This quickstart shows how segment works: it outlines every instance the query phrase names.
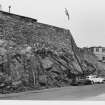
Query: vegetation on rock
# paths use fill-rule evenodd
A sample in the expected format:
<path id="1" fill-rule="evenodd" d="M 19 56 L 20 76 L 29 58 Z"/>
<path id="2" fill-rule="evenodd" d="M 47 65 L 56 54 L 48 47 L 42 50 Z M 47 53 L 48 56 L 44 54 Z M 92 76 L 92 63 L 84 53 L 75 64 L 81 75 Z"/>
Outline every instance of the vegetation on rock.
<path id="1" fill-rule="evenodd" d="M 82 67 L 83 67 L 84 72 L 82 72 L 79 70 L 80 68 L 74 56 L 67 52 L 66 49 L 55 50 L 50 49 L 50 45 L 47 45 L 47 47 L 44 45 L 40 45 L 43 43 L 39 43 L 39 44 L 40 47 L 31 46 L 30 46 L 27 44 L 18 45 L 14 42 L 9 40 L 10 41 L 4 40 L 0 40 L 0 64 L 0 85 L 1 91 L 2 93 L 9 92 L 14 92 L 21 91 L 29 89 L 37 89 L 54 87 L 59 87 L 67 85 L 70 85 L 75 78 L 78 77 L 84 76 L 85 74 L 89 74 L 89 69 L 91 74 L 91 71 L 95 70 L 95 68 L 93 65 L 86 61 L 82 62 L 84 63 Z M 44 46 L 45 47 L 42 47 L 40 46 Z"/>

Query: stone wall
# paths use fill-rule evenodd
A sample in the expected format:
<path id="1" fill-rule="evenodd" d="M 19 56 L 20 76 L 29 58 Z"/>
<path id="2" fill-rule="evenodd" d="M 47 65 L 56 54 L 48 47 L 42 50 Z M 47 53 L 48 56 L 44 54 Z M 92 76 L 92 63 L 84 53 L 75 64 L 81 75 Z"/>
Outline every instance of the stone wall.
<path id="1" fill-rule="evenodd" d="M 53 47 L 57 47 L 57 49 L 66 48 L 66 49 L 68 48 L 71 52 L 71 38 L 72 38 L 71 34 L 68 30 L 61 28 L 56 27 L 49 25 L 40 23 L 34 20 L 33 22 L 31 19 L 27 19 L 27 20 L 24 18 L 20 16 L 14 14 L 10 14 L 5 12 L 0 11 L 0 36 L 4 35 L 4 39 L 8 40 L 10 39 L 18 43 L 19 44 L 29 43 L 28 44 L 38 43 L 36 42 L 41 43 L 46 43 L 52 46 Z"/>

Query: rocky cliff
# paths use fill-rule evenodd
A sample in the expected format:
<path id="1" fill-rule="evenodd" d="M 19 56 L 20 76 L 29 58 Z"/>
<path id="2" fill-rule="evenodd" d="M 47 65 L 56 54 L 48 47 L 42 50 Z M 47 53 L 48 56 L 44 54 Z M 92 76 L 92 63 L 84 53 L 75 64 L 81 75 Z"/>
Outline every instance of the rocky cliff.
<path id="1" fill-rule="evenodd" d="M 45 24 L 40 23 L 35 19 L 30 18 L 13 14 L 8 13 L 6 12 L 0 11 L 0 39 L 1 37 L 0 44 L 0 71 L 2 75 L 6 75 L 9 79 L 7 79 L 11 81 L 12 85 L 17 83 L 18 85 L 18 82 L 23 85 L 24 83 L 24 86 L 38 87 L 43 86 L 51 87 L 60 86 L 64 86 L 71 83 L 77 77 L 88 75 L 95 72 L 96 70 L 97 65 L 97 61 L 94 55 L 81 49 L 77 47 L 73 38 L 69 30 Z"/>

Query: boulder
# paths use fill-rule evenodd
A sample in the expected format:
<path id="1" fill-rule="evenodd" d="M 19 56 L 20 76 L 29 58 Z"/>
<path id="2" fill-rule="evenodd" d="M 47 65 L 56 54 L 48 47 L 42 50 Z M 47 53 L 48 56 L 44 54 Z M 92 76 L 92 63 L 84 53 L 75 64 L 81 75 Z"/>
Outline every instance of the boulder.
<path id="1" fill-rule="evenodd" d="M 46 69 L 48 69 L 52 67 L 53 63 L 49 57 L 47 57 L 41 60 L 43 68 Z"/>

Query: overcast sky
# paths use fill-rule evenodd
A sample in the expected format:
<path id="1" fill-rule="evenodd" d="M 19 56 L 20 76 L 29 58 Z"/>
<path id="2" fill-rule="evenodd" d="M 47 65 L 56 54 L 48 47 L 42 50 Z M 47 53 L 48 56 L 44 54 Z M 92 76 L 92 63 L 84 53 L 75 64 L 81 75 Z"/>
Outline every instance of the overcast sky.
<path id="1" fill-rule="evenodd" d="M 88 46 L 86 47 L 95 46 L 105 46 L 105 0 L 0 0 L 0 4 L 2 5 L 2 10 L 7 11 L 8 11 L 8 6 L 10 5 L 12 6 L 11 11 L 13 13 L 30 17 L 37 19 L 38 19 L 38 21 L 43 23 L 50 24 L 56 26 L 65 28 L 69 28 L 76 42 L 79 47 L 83 47 Z M 69 12 L 70 16 L 70 22 L 68 22 L 64 12 L 64 8 L 67 8 Z"/>

